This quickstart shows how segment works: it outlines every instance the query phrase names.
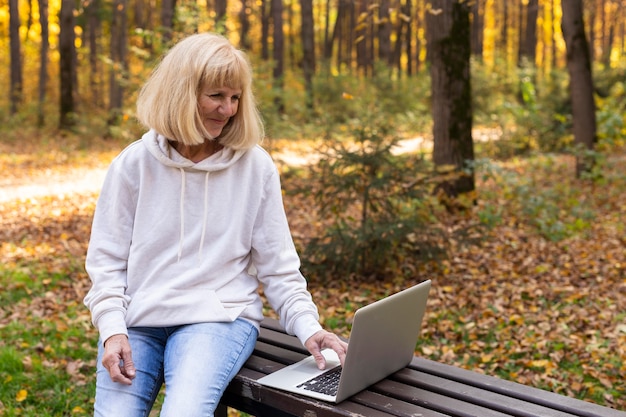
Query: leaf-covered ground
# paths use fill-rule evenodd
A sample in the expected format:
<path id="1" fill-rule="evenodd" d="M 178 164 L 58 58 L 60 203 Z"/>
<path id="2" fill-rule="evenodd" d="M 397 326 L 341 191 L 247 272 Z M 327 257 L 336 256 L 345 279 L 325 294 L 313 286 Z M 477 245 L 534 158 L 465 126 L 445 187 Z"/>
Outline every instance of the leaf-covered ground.
<path id="1" fill-rule="evenodd" d="M 355 308 L 426 278 L 434 280 L 427 315 L 417 353 L 436 360 L 625 410 L 626 404 L 626 192 L 625 158 L 619 156 L 606 166 L 605 182 L 574 181 L 569 160 L 556 158 L 552 162 L 532 165 L 519 161 L 509 168 L 521 178 L 531 178 L 530 188 L 515 187 L 480 178 L 478 212 L 498 212 L 499 219 L 480 244 L 466 245 L 451 240 L 449 259 L 428 262 L 408 258 L 402 268 L 413 278 L 376 282 L 349 277 L 333 277 L 325 283 L 310 282 L 325 325 L 346 333 Z M 39 397 L 59 395 L 51 388 L 49 393 L 34 382 L 10 385 L 16 377 L 6 361 L 8 356 L 33 379 L 41 369 L 52 370 L 76 387 L 93 383 L 94 345 L 84 341 L 97 338 L 81 301 L 90 283 L 82 268 L 97 192 L 84 192 L 52 196 L 41 196 L 0 202 L 0 278 L 3 288 L 0 299 L 0 349 L 3 353 L 0 380 L 11 398 L 0 398 L 0 415 L 15 415 L 8 412 Z M 41 179 L 65 171 L 74 178 L 84 169 L 101 167 L 116 153 L 116 148 L 71 158 L 64 151 L 11 153 L 4 148 L 0 161 L 4 187 Z M 565 226 L 581 227 L 558 241 L 533 222 L 546 214 L 524 212 L 520 192 L 535 187 L 547 208 L 551 198 L 575 198 L 594 213 L 582 226 L 566 212 L 556 214 Z M 309 201 L 286 194 L 285 201 L 295 240 L 298 244 L 325 224 L 312 211 Z M 88 412 L 88 400 L 68 392 L 64 407 L 76 416 Z M 467 216 L 447 217 L 450 227 L 472 220 Z M 542 191 L 559 183 L 561 192 L 555 195 Z"/>

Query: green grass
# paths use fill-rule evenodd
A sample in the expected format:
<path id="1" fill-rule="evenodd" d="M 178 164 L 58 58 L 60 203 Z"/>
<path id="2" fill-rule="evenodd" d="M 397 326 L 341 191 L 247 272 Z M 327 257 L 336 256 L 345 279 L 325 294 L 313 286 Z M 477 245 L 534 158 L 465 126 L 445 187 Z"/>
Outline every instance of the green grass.
<path id="1" fill-rule="evenodd" d="M 90 326 L 84 307 L 78 300 L 67 301 L 70 277 L 61 273 L 38 270 L 25 266 L 19 266 L 13 269 L 0 268 L 0 286 L 5 289 L 0 297 L 0 306 L 3 312 L 0 323 L 0 402 L 0 416 L 31 416 L 36 417 L 59 416 L 84 416 L 91 415 L 95 371 L 96 337 Z"/>

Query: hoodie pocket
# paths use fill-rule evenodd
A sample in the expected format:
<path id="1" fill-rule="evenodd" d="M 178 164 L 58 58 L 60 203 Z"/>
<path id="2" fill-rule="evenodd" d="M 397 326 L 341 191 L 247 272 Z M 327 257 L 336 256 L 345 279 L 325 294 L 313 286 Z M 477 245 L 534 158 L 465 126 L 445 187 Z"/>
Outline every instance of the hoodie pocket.
<path id="1" fill-rule="evenodd" d="M 137 326 L 167 326 L 206 322 L 231 322 L 238 318 L 246 306 L 232 306 L 225 308 L 214 290 L 198 288 L 192 289 L 170 289 L 157 293 L 142 293 L 134 295 L 128 307 L 127 318 L 128 327 Z"/>

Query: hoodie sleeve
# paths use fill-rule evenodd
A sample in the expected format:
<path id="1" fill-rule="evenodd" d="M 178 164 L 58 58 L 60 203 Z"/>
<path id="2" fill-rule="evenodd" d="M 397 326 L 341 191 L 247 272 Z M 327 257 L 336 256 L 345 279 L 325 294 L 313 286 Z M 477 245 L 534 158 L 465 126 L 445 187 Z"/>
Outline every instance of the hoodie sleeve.
<path id="1" fill-rule="evenodd" d="M 106 340 L 111 336 L 117 334 L 127 334 L 125 319 L 126 310 L 130 299 L 125 293 L 127 285 L 126 275 L 136 204 L 135 197 L 124 180 L 121 164 L 118 160 L 113 162 L 108 172 L 99 197 L 94 215 L 90 240 L 86 258 L 86 270 L 92 282 L 92 287 L 86 296 L 84 302 L 91 312 L 93 324 L 98 328 L 102 342 Z"/>
<path id="2" fill-rule="evenodd" d="M 252 260 L 257 270 L 257 275 L 263 286 L 264 292 L 269 302 L 279 316 L 281 324 L 289 334 L 295 334 L 303 344 L 311 336 L 322 328 L 319 322 L 318 311 L 307 288 L 306 280 L 300 272 L 300 261 L 292 239 L 283 205 L 282 194 L 278 172 L 274 170 L 265 183 L 263 197 L 255 223 L 253 239 Z"/>

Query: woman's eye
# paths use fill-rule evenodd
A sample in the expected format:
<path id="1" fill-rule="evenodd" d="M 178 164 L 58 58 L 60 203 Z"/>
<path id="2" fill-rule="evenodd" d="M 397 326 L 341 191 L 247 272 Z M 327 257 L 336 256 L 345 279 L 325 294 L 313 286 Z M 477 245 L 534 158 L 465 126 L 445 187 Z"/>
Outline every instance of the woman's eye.
<path id="1" fill-rule="evenodd" d="M 206 95 L 208 96 L 208 97 L 214 100 L 223 100 L 227 97 L 222 93 L 210 93 Z M 241 96 L 239 95 L 232 95 L 234 96 L 230 96 L 230 100 L 234 102 L 235 102 L 239 101 Z"/>

